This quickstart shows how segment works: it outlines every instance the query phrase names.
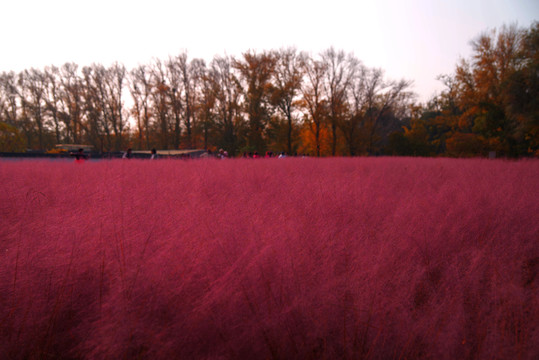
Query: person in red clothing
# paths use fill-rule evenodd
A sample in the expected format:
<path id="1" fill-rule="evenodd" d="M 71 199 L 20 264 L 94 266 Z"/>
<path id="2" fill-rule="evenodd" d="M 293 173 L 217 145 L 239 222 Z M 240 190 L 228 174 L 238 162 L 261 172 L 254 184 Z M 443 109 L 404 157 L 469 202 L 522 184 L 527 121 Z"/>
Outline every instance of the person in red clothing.
<path id="1" fill-rule="evenodd" d="M 82 163 L 88 158 L 86 154 L 84 154 L 84 152 L 83 148 L 80 148 L 77 153 L 72 154 L 70 155 L 75 157 L 75 162 L 78 163 Z"/>

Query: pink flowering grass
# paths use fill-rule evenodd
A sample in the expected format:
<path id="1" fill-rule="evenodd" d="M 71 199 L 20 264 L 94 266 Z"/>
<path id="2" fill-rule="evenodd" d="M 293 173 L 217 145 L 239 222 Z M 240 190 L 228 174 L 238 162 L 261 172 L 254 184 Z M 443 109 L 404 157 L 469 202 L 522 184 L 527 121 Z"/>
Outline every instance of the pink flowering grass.
<path id="1" fill-rule="evenodd" d="M 0 359 L 325 359 L 344 358 L 367 359 L 539 359 L 538 299 L 539 241 L 539 161 L 528 161 L 379 158 L 293 159 L 282 160 L 120 161 L 85 162 L 0 161 Z"/>

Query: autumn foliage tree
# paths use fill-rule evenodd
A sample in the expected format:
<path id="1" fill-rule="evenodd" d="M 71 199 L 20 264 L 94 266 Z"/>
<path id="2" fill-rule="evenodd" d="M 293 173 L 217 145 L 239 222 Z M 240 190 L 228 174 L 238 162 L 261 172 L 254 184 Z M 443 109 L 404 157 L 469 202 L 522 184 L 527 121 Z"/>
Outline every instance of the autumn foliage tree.
<path id="1" fill-rule="evenodd" d="M 247 124 L 246 144 L 248 149 L 265 152 L 267 140 L 265 134 L 272 111 L 270 99 L 271 97 L 271 80 L 273 75 L 276 62 L 275 56 L 273 52 L 265 52 L 258 54 L 252 51 L 248 51 L 239 59 L 233 59 L 232 65 L 238 72 L 238 78 L 243 95 L 242 110 L 246 116 Z"/>
<path id="2" fill-rule="evenodd" d="M 473 53 L 469 59 L 462 59 L 456 66 L 454 74 L 441 76 L 446 88 L 434 101 L 437 105 L 437 109 L 427 108 L 427 112 L 437 111 L 438 115 L 432 119 L 431 123 L 438 124 L 437 129 L 444 128 L 444 145 L 438 148 L 451 156 L 478 156 L 493 151 L 504 156 L 524 156 L 538 154 L 539 148 L 538 100 L 539 90 L 537 73 L 539 66 L 537 51 L 539 43 L 539 23 L 535 23 L 528 29 L 523 29 L 514 25 L 501 27 L 481 34 L 471 42 Z"/>
<path id="3" fill-rule="evenodd" d="M 17 128 L 4 122 L 0 122 L 0 152 L 20 152 L 24 151 L 25 147 L 25 141 L 19 132 Z"/>

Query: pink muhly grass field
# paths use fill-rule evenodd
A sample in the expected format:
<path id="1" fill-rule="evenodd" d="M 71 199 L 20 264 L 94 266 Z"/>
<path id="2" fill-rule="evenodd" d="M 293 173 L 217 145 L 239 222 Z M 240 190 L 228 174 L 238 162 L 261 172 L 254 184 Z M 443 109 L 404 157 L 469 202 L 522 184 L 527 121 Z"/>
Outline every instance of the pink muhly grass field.
<path id="1" fill-rule="evenodd" d="M 257 160 L 144 161 L 138 160 L 76 163 L 57 161 L 0 161 L 0 359 L 172 359 L 332 359 L 337 358 L 386 359 L 539 358 L 539 161 L 527 161 L 382 158 L 289 159 Z"/>

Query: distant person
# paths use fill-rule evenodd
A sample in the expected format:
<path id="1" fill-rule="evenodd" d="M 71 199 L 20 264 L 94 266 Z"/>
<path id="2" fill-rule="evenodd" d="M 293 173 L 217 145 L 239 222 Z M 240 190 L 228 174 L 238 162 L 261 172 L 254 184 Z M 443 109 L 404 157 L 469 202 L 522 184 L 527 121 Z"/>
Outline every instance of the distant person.
<path id="1" fill-rule="evenodd" d="M 153 160 L 157 159 L 158 155 L 157 156 L 156 150 L 157 149 L 153 148 L 151 150 L 151 158 L 149 159 Z"/>
<path id="2" fill-rule="evenodd" d="M 281 153 L 278 157 L 280 159 L 286 158 L 286 154 L 284 151 L 282 152 Z"/>
<path id="3" fill-rule="evenodd" d="M 72 154 L 70 155 L 75 157 L 75 161 L 76 163 L 80 163 L 84 162 L 87 158 L 87 156 L 84 152 L 83 148 L 79 148 L 79 149 L 76 154 Z"/>
<path id="4" fill-rule="evenodd" d="M 130 148 L 128 148 L 126 152 L 125 151 L 122 157 L 124 159 L 131 159 L 132 155 L 132 149 Z"/>
<path id="5" fill-rule="evenodd" d="M 228 152 L 221 148 L 220 150 L 219 148 L 218 157 L 219 159 L 223 159 L 228 158 Z"/>

